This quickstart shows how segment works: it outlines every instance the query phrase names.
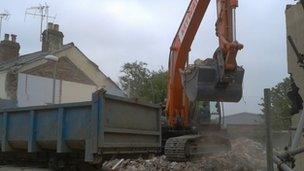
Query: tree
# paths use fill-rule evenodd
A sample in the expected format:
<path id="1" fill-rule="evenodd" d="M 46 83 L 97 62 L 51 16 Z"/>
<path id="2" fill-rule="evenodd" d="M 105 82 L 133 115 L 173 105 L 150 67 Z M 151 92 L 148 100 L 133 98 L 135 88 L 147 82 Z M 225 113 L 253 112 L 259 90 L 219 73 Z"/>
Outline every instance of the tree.
<path id="1" fill-rule="evenodd" d="M 151 99 L 153 99 L 153 102 L 158 103 L 162 103 L 165 99 L 167 95 L 167 71 L 166 71 L 162 68 L 157 71 L 153 71 L 151 74 L 150 79 L 152 90 L 152 91 L 150 95 L 152 95 Z"/>
<path id="2" fill-rule="evenodd" d="M 287 95 L 287 94 L 290 90 L 291 81 L 290 78 L 286 78 L 282 80 L 284 81 L 276 85 L 275 87 L 271 88 L 270 95 L 270 101 L 271 105 L 270 110 L 272 117 L 272 126 L 274 130 L 278 130 L 287 129 L 290 127 L 290 121 L 291 117 L 290 113 L 292 108 L 292 103 L 289 99 Z M 265 106 L 263 98 L 263 103 L 259 105 L 263 108 L 261 109 L 264 114 L 265 110 Z"/>
<path id="3" fill-rule="evenodd" d="M 147 100 L 146 94 L 148 82 L 149 82 L 150 72 L 147 68 L 147 64 L 143 62 L 138 62 L 136 61 L 132 63 L 127 63 L 122 66 L 122 70 L 120 71 L 124 74 L 120 78 L 120 83 L 122 87 L 123 90 L 126 91 L 130 98 L 137 98 L 145 100 Z"/>
<path id="4" fill-rule="evenodd" d="M 120 78 L 120 83 L 123 90 L 129 94 L 129 97 L 133 98 L 137 98 L 141 100 L 157 103 L 159 103 L 163 102 L 166 97 L 167 87 L 167 71 L 166 71 L 162 68 L 157 71 L 151 71 L 147 68 L 147 64 L 143 62 L 140 62 L 136 61 L 132 63 L 127 63 L 122 66 L 122 70 L 121 71 L 122 75 Z"/>

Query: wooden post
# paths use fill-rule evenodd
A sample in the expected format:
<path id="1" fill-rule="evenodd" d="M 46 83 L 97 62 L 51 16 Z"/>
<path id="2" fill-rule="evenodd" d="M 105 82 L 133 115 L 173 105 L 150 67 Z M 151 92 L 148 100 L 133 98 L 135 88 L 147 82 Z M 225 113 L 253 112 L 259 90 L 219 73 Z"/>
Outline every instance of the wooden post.
<path id="1" fill-rule="evenodd" d="M 272 137 L 271 120 L 271 113 L 270 106 L 271 108 L 270 97 L 270 89 L 264 89 L 264 97 L 265 111 L 264 116 L 265 114 L 266 133 L 266 145 L 267 163 L 267 171 L 274 171 L 273 160 L 273 150 Z"/>

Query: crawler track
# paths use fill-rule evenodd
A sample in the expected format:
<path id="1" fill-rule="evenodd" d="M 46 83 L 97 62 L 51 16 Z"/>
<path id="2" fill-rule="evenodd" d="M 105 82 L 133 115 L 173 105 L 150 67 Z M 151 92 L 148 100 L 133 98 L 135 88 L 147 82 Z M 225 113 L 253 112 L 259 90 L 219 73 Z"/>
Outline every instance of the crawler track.
<path id="1" fill-rule="evenodd" d="M 186 136 L 181 136 L 168 139 L 165 146 L 165 154 L 168 160 L 171 161 L 176 161 L 180 162 L 182 161 L 186 161 L 198 158 L 202 156 L 231 150 L 231 145 L 229 139 L 226 138 L 218 135 L 184 135 Z"/>

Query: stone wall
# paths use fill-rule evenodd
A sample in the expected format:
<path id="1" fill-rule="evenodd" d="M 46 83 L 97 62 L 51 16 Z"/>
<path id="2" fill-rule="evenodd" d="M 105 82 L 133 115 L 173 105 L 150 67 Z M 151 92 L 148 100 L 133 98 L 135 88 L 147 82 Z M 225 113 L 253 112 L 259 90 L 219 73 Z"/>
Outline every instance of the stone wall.
<path id="1" fill-rule="evenodd" d="M 290 36 L 293 40 L 299 52 L 300 53 L 304 54 L 304 11 L 303 7 L 301 3 L 297 3 L 296 5 L 288 5 L 285 12 L 286 14 L 286 19 L 287 35 L 285 36 Z M 299 89 L 299 93 L 303 100 L 304 98 L 304 68 L 299 65 L 297 55 L 296 54 L 291 45 L 287 39 L 287 55 L 288 69 L 288 73 L 292 74 L 295 83 Z M 296 156 L 296 171 L 304 170 L 304 154 L 303 154 Z M 293 116 L 292 121 L 292 127 L 297 127 L 299 120 L 299 114 L 297 114 Z M 301 145 L 304 146 L 304 141 L 302 137 Z"/>
<path id="2" fill-rule="evenodd" d="M 18 73 L 10 72 L 8 72 L 6 76 L 5 84 L 5 88 L 8 99 L 13 100 L 17 100 L 17 94 L 18 78 Z"/>

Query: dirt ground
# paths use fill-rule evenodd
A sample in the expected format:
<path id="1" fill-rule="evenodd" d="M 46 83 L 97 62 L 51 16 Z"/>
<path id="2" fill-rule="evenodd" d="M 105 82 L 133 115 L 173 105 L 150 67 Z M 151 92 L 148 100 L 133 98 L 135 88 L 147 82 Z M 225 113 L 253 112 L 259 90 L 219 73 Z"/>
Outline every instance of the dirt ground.
<path id="1" fill-rule="evenodd" d="M 192 162 L 171 162 L 167 161 L 165 156 L 155 157 L 145 160 L 141 158 L 133 160 L 127 159 L 115 159 L 104 163 L 103 168 L 105 170 L 133 171 L 134 170 L 158 170 L 162 171 L 171 170 L 190 170 L 197 171 L 195 170 L 218 171 L 251 171 L 266 170 L 266 159 L 265 157 L 266 153 L 263 146 L 261 144 L 249 139 L 244 138 L 240 138 L 232 141 L 232 149 L 230 152 L 219 154 L 213 156 L 203 157 L 199 160 Z"/>

